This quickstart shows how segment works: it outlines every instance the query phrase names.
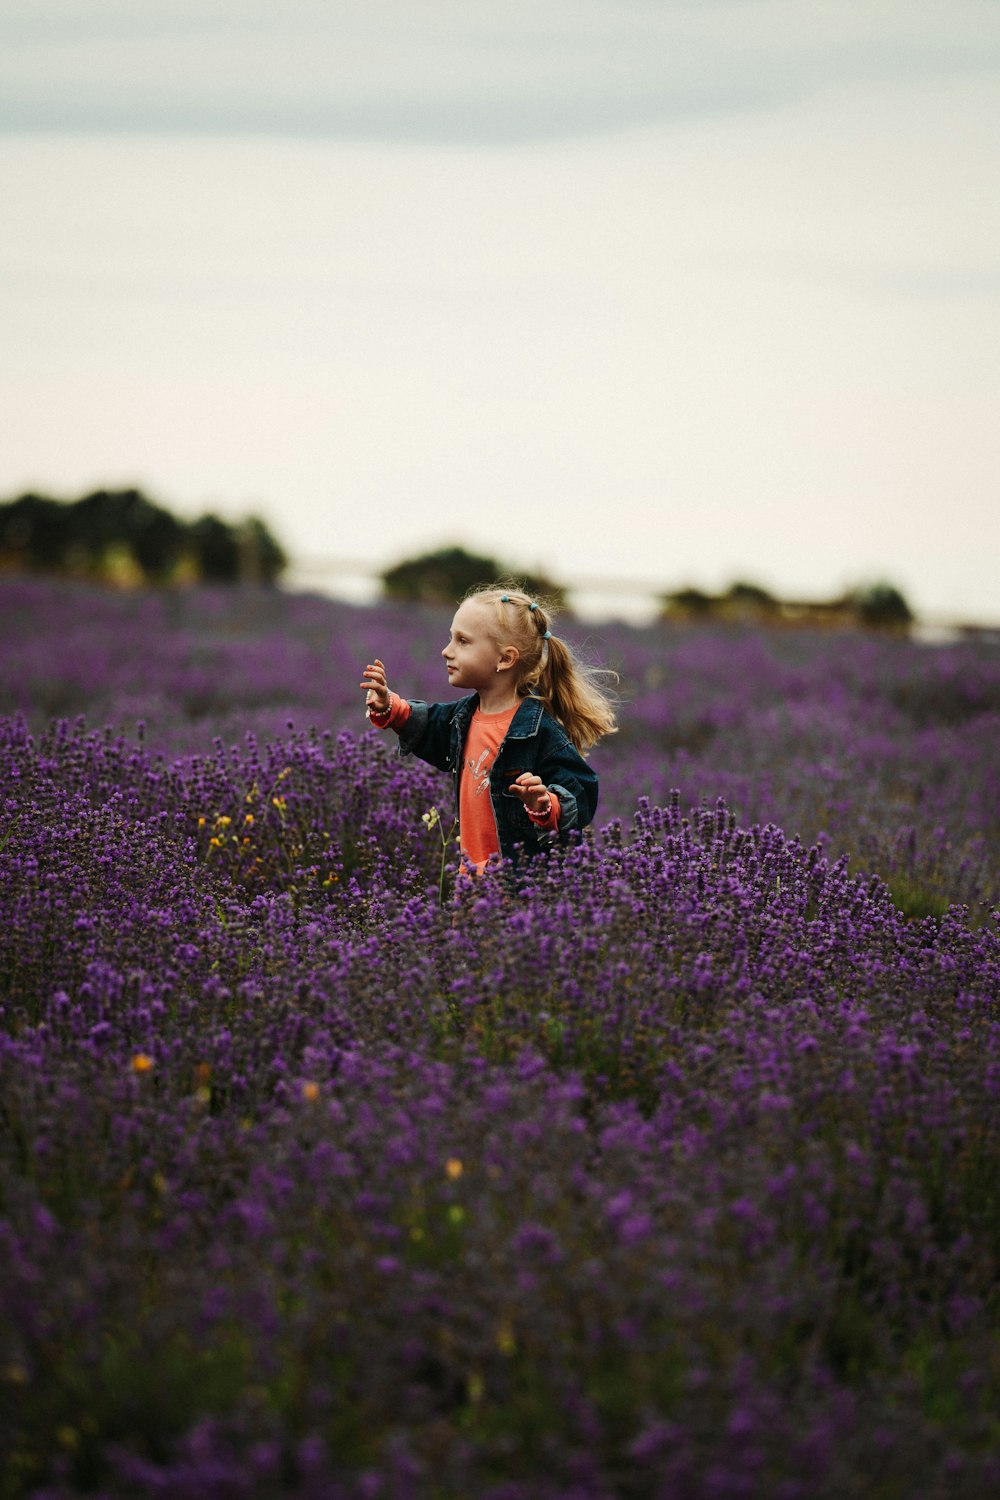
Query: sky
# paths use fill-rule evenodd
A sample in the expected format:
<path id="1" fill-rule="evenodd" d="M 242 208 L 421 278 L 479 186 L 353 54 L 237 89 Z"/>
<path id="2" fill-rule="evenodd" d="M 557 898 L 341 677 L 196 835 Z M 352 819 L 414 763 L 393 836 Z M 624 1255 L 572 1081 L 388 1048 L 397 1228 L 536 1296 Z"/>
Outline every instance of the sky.
<path id="1" fill-rule="evenodd" d="M 654 591 L 752 581 L 788 598 L 827 598 L 860 583 L 891 580 L 924 618 L 1000 623 L 1000 10 L 998 0 L 504 0 L 143 0 L 0 0 L 0 497 L 34 489 L 71 499 L 93 488 L 137 484 L 179 514 L 263 515 L 296 562 L 295 580 L 364 597 L 369 574 L 424 549 L 455 543 L 575 586 L 577 603 L 628 615 L 647 609 Z"/>

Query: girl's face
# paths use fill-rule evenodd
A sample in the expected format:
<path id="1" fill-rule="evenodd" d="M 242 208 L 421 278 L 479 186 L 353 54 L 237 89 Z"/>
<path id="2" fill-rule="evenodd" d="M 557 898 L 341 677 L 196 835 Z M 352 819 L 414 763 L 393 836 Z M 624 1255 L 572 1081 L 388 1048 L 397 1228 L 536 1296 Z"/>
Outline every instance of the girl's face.
<path id="1" fill-rule="evenodd" d="M 479 692 L 496 682 L 497 668 L 509 655 L 498 644 L 492 633 L 495 628 L 495 616 L 490 606 L 470 598 L 460 605 L 453 619 L 449 641 L 442 653 L 448 672 L 449 685 L 469 691 Z"/>

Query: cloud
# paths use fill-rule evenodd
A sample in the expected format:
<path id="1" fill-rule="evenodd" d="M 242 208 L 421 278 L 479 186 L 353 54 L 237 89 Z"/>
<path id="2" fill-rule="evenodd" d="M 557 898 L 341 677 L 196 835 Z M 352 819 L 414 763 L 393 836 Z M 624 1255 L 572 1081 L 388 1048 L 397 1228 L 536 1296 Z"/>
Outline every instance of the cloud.
<path id="1" fill-rule="evenodd" d="M 889 84 L 1000 68 L 1000 14 L 985 0 L 935 0 L 916 8 L 907 0 L 873 0 L 863 8 L 837 0 L 551 0 L 392 0 L 335 5 L 326 0 L 217 0 L 210 7 L 184 0 L 8 0 L 0 24 L 0 130 L 265 134 L 476 144 L 504 144 L 590 135 L 667 121 L 779 107 L 829 89 L 880 79 Z"/>

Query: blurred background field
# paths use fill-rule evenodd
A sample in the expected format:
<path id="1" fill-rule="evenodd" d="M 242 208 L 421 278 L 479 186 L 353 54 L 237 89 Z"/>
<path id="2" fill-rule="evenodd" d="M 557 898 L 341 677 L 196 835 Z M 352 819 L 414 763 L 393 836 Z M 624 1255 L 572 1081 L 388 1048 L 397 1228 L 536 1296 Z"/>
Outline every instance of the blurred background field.
<path id="1" fill-rule="evenodd" d="M 988 638 L 929 645 L 892 632 L 719 623 L 585 624 L 567 615 L 561 628 L 586 659 L 619 673 L 621 731 L 593 752 L 602 783 L 598 821 L 631 817 L 640 796 L 662 804 L 675 787 L 687 803 L 724 798 L 741 825 L 770 824 L 884 877 L 903 908 L 915 915 L 939 913 L 952 901 L 966 902 L 977 917 L 1000 895 L 1000 647 Z M 0 712 L 25 714 L 32 726 L 84 714 L 89 725 L 132 734 L 141 721 L 147 745 L 169 758 L 207 752 L 216 739 L 239 744 L 249 731 L 262 739 L 283 735 L 288 726 L 365 732 L 358 672 L 373 653 L 384 659 L 399 692 L 432 700 L 448 694 L 440 659 L 451 609 L 419 603 L 346 604 L 316 595 L 203 586 L 184 590 L 121 592 L 72 581 L 23 576 L 0 579 Z"/>

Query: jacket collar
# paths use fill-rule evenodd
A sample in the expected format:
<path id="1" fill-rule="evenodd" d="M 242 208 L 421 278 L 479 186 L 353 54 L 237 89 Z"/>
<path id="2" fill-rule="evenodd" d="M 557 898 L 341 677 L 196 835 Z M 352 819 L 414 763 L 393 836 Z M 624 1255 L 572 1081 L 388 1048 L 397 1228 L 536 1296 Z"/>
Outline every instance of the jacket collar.
<path id="1" fill-rule="evenodd" d="M 533 697 L 526 697 L 521 702 L 507 731 L 506 739 L 524 739 L 534 736 L 539 731 L 545 707 L 540 699 Z M 464 734 L 464 725 L 468 723 L 479 704 L 479 695 L 474 695 L 460 702 L 460 715 Z"/>
<path id="2" fill-rule="evenodd" d="M 505 736 L 508 739 L 531 739 L 531 735 L 537 735 L 541 725 L 541 717 L 546 709 L 540 697 L 522 697 Z M 470 697 L 463 697 L 459 710 L 463 726 L 469 721 L 480 704 L 480 694 L 475 693 Z"/>
<path id="3" fill-rule="evenodd" d="M 507 737 L 521 739 L 528 738 L 537 734 L 541 723 L 544 708 L 540 698 L 526 697 L 520 705 L 509 728 Z"/>

